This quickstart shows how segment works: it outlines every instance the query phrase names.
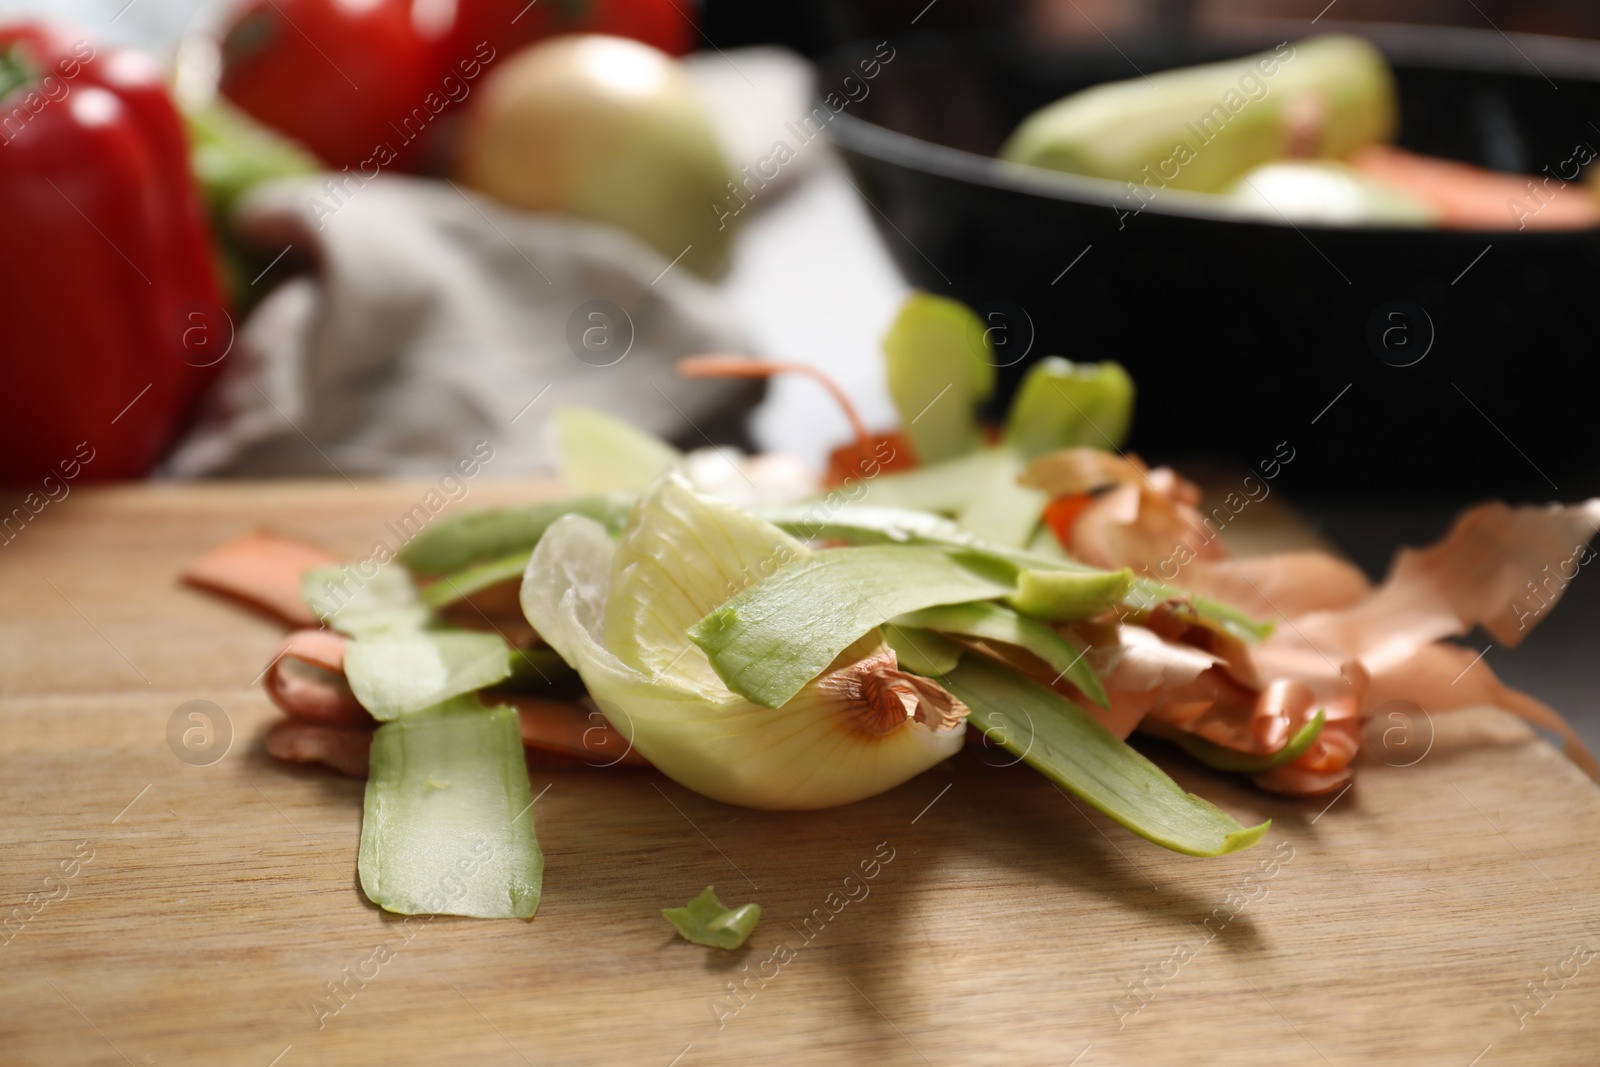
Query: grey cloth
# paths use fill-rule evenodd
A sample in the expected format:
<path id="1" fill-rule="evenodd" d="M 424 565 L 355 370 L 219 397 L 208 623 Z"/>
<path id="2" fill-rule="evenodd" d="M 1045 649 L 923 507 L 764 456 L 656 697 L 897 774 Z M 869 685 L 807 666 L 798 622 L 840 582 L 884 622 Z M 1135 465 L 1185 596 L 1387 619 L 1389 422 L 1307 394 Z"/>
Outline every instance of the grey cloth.
<path id="1" fill-rule="evenodd" d="M 590 405 L 687 446 L 742 439 L 744 416 L 762 394 L 759 382 L 685 381 L 672 371 L 676 358 L 701 352 L 746 350 L 747 343 L 717 291 L 627 233 L 581 220 L 516 212 L 447 182 L 383 176 L 332 198 L 322 178 L 269 184 L 256 191 L 241 209 L 240 227 L 248 237 L 270 251 L 288 247 L 285 262 L 311 262 L 312 271 L 276 287 L 241 328 L 200 420 L 163 467 L 167 477 L 290 475 L 428 475 L 452 463 L 486 440 L 496 450 L 491 472 L 502 475 L 546 470 L 553 463 L 546 419 L 560 405 Z"/>

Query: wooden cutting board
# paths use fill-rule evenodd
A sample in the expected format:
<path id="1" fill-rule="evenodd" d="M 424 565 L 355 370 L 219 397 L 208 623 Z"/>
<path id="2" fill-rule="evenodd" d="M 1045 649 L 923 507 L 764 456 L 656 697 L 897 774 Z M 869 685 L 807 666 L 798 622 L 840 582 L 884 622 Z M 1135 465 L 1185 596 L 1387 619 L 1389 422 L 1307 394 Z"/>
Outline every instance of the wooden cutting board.
<path id="1" fill-rule="evenodd" d="M 342 483 L 73 490 L 0 550 L 0 917 L 0 1063 L 53 1065 L 568 1064 L 1163 1064 L 1594 1064 L 1600 1057 L 1600 791 L 1522 725 L 1492 710 L 1375 724 L 1356 787 L 1337 797 L 1302 802 L 1266 795 L 1152 745 L 1149 750 L 1182 782 L 1248 822 L 1275 820 L 1261 847 L 1215 861 L 1180 857 L 1139 841 L 1001 754 L 971 750 L 890 793 L 844 809 L 776 815 L 720 806 L 648 771 L 533 772 L 538 832 L 548 860 L 543 903 L 536 921 L 401 920 L 367 904 L 355 882 L 363 783 L 267 758 L 260 739 L 275 714 L 254 682 L 280 635 L 273 624 L 176 584 L 173 574 L 194 552 L 261 525 L 363 555 L 426 487 Z M 678 941 L 658 913 L 710 884 L 729 902 L 759 901 L 765 916 L 747 948 L 731 955 Z M 205 767 L 179 761 L 166 740 L 176 709 L 194 699 L 220 706 L 233 732 L 226 755 Z M 1252 545 L 1299 537 L 1282 512 L 1260 509 Z M 539 487 L 474 485 L 470 505 L 529 497 Z"/>

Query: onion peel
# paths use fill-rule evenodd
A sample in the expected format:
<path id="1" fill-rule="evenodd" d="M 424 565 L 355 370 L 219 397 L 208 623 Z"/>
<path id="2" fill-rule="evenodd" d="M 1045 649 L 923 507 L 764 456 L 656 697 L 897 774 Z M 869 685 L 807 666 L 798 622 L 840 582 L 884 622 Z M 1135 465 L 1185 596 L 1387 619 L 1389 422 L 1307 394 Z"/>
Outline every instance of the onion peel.
<path id="1" fill-rule="evenodd" d="M 724 802 L 769 809 L 810 809 L 848 803 L 896 786 L 961 749 L 964 723 L 940 730 L 907 707 L 906 690 L 926 701 L 932 684 L 897 671 L 876 627 L 838 655 L 830 667 L 777 709 L 762 707 L 728 690 L 689 635 L 689 628 L 741 586 L 811 553 L 802 543 L 735 507 L 694 493 L 682 480 L 669 474 L 645 495 L 616 545 L 596 522 L 575 515 L 556 520 L 532 554 L 520 595 L 528 621 L 580 674 L 596 704 L 647 760 L 682 785 Z M 879 737 L 863 731 L 852 718 L 883 724 L 888 703 L 898 706 L 897 727 Z M 853 707 L 848 690 L 858 684 L 866 700 Z M 923 717 L 931 721 L 942 708 L 928 704 Z"/>

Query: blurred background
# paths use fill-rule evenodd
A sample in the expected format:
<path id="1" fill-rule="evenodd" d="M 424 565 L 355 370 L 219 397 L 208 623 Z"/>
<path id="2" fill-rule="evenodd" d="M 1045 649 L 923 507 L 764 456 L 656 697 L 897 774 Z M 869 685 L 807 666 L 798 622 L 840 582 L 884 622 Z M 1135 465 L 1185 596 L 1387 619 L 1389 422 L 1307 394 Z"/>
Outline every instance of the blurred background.
<path id="1" fill-rule="evenodd" d="M 505 102 L 496 120 L 526 126 L 531 150 L 488 135 L 473 49 L 478 32 L 451 39 L 456 0 L 415 0 L 409 23 L 457 49 L 417 81 L 422 60 L 379 15 L 385 0 L 242 4 L 188 0 L 0 0 L 0 21 L 29 16 L 82 27 L 72 37 L 142 51 L 179 70 L 178 97 L 199 116 L 223 77 L 225 94 L 271 129 L 275 107 L 292 106 L 293 137 L 328 139 L 297 161 L 221 119 L 191 120 L 191 136 L 220 146 L 206 208 L 225 230 L 223 284 L 211 297 L 175 294 L 155 333 L 175 335 L 193 376 L 145 395 L 131 378 L 94 401 L 125 427 L 156 419 L 120 476 L 382 475 L 430 472 L 490 426 L 504 445 L 499 477 L 547 468 L 541 413 L 555 402 L 613 403 L 640 425 L 690 446 L 726 441 L 795 454 L 815 469 L 850 432 L 843 414 L 808 380 L 688 388 L 665 369 L 673 356 L 720 348 L 815 365 L 834 377 L 874 429 L 896 422 L 879 344 L 911 286 L 952 292 L 1002 328 L 1005 386 L 1041 354 L 1126 361 L 1141 389 L 1131 447 L 1153 461 L 1201 461 L 1235 471 L 1289 439 L 1304 457 L 1277 485 L 1328 540 L 1378 578 L 1396 545 L 1434 540 L 1461 506 L 1481 499 L 1576 500 L 1600 487 L 1600 465 L 1588 440 L 1599 245 L 1592 232 L 1369 232 L 1275 219 L 1218 223 L 1169 196 L 1130 222 L 1106 190 L 1008 177 L 987 166 L 1004 136 L 1032 109 L 1079 88 L 1346 28 L 1379 40 L 1397 68 L 1403 147 L 1508 173 L 1537 177 L 1600 135 L 1599 7 L 1574 0 L 1021 0 L 813 0 L 786 6 L 686 0 L 589 5 L 550 0 L 496 7 L 502 50 L 540 19 L 613 19 L 577 27 L 627 33 L 678 56 L 709 114 L 704 127 L 668 98 L 648 121 L 672 142 L 673 175 L 704 178 L 702 137 L 711 136 L 731 166 L 721 212 L 686 192 L 696 220 L 678 233 L 648 210 L 611 218 L 572 199 L 571 176 L 547 161 L 550 132 Z M 1527 647 L 1488 653 L 1501 677 L 1564 711 L 1600 746 L 1599 671 L 1589 653 L 1600 588 L 1582 580 Z M 460 105 L 393 129 L 402 159 L 376 162 L 340 121 L 386 91 L 408 100 L 436 90 Z M 1413 367 L 1370 339 L 1373 321 L 1394 305 L 1425 354 Z M 325 6 L 367 26 L 364 46 L 332 52 L 329 25 L 307 23 Z M 830 140 L 800 136 L 820 97 L 842 90 L 850 98 Z M 522 204 L 496 192 L 497 175 L 514 171 L 546 199 Z M 151 295 L 126 278 L 82 284 L 108 301 Z M 515 209 L 545 210 L 567 196 L 575 223 L 532 221 Z M 881 42 L 893 47 L 880 73 L 849 89 Z M 398 192 L 364 186 L 370 173 L 410 171 Z M 30 240 L 15 210 L 0 230 L 8 248 Z M 323 167 L 358 175 L 330 186 Z M 7 480 L 30 480 L 15 456 Z"/>
<path id="2" fill-rule="evenodd" d="M 1477 28 L 1497 26 L 1508 32 L 1585 37 L 1600 35 L 1600 11 L 1580 0 L 1392 0 L 1338 0 L 1330 6 L 1289 0 L 1019 0 L 937 0 L 917 25 L 968 25 L 1000 19 L 1020 20 L 1039 36 L 1056 40 L 1097 37 L 1100 30 L 1128 35 L 1168 32 L 1183 26 L 1217 28 L 1264 19 L 1309 21 L 1319 15 L 1328 21 L 1387 22 Z M 736 2 L 689 4 L 683 6 L 699 10 L 706 33 L 722 48 L 776 42 L 814 53 L 885 30 L 902 28 L 928 4 L 890 0 L 812 0 L 778 12 Z M 3 0 L 0 12 L 8 16 L 44 15 L 85 25 L 106 25 L 105 40 L 155 49 L 171 48 L 196 18 L 209 18 L 226 7 L 226 0 L 49 0 Z"/>

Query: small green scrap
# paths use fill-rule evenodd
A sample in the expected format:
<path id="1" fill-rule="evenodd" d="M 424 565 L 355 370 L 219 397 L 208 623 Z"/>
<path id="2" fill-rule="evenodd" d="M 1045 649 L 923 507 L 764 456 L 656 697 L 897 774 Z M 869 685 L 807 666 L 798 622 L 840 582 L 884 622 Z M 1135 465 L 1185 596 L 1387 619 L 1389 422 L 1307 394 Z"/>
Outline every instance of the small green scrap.
<path id="1" fill-rule="evenodd" d="M 1133 589 L 1135 581 L 1131 568 L 1118 571 L 1106 572 L 1081 572 L 1025 569 L 1018 574 L 1018 591 L 1007 598 L 1011 606 L 1022 614 L 1050 622 L 1065 624 L 1084 621 L 1109 611 L 1121 603 Z"/>
<path id="2" fill-rule="evenodd" d="M 718 899 L 712 886 L 708 886 L 684 907 L 662 909 L 662 914 L 677 930 L 680 936 L 693 943 L 729 950 L 737 949 L 745 943 L 759 921 L 761 910 L 758 904 L 750 903 L 730 909 Z"/>

